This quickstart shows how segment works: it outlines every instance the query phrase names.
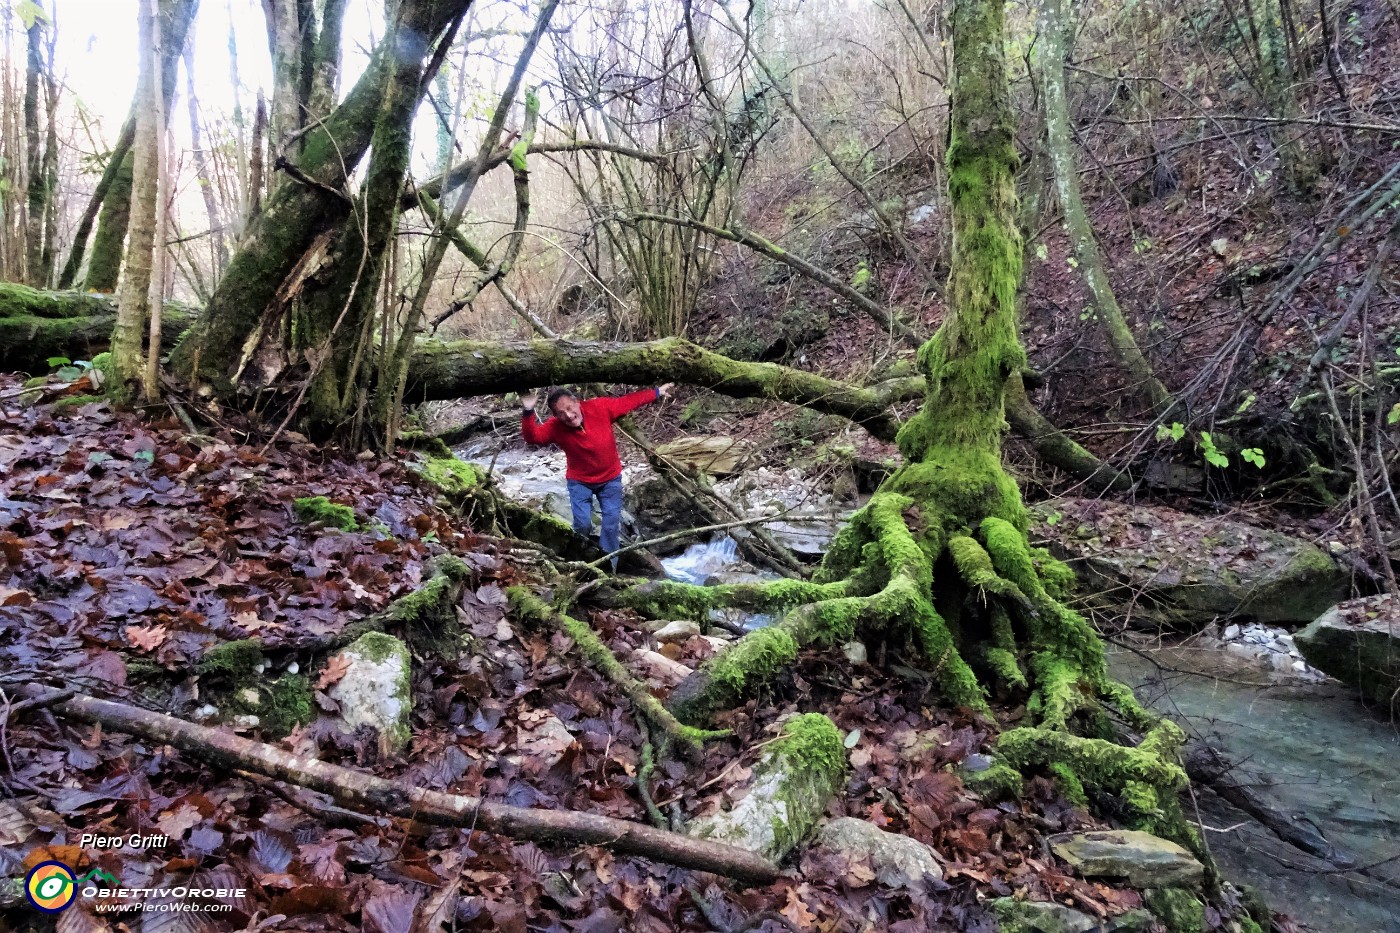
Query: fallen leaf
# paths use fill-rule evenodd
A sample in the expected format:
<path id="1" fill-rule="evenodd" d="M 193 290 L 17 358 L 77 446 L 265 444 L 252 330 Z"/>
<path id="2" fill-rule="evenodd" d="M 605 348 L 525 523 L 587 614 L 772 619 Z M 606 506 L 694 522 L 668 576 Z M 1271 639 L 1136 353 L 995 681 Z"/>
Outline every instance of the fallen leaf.
<path id="1" fill-rule="evenodd" d="M 343 654 L 337 654 L 330 658 L 320 674 L 316 683 L 316 689 L 324 690 L 342 679 L 349 670 L 351 663 L 349 658 Z"/>
<path id="2" fill-rule="evenodd" d="M 135 647 L 144 651 L 153 651 L 164 643 L 169 634 L 167 629 L 162 625 L 144 626 L 132 625 L 126 627 L 125 631 L 128 639 Z"/>

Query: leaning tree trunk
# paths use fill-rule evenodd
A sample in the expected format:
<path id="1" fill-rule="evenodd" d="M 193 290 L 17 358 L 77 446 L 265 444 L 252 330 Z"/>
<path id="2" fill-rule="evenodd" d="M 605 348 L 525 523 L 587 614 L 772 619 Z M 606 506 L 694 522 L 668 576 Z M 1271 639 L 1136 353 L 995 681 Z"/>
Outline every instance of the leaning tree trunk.
<path id="1" fill-rule="evenodd" d="M 464 14 L 472 0 L 403 0 L 397 8 L 398 26 L 376 48 L 367 69 L 342 103 L 300 139 L 300 153 L 294 161 L 284 158 L 277 166 L 289 176 L 269 194 L 260 212 L 250 223 L 242 241 L 200 321 L 172 354 L 172 366 L 187 378 L 206 381 L 222 394 L 231 394 L 244 349 L 276 304 L 278 292 L 319 239 L 349 217 L 352 201 L 344 187 L 369 148 L 383 101 L 391 83 L 405 76 L 398 64 L 409 56 L 422 56 L 448 25 Z"/>
<path id="2" fill-rule="evenodd" d="M 947 319 L 918 355 L 928 385 L 924 406 L 898 433 L 904 462 L 837 537 L 814 580 L 705 588 L 667 582 L 642 584 L 620 594 L 621 600 L 649 614 L 705 614 L 713 606 L 738 604 L 786 613 L 777 624 L 750 634 L 704 665 L 674 691 L 670 705 L 683 721 L 700 722 L 717 709 L 736 703 L 790 668 L 804 645 L 839 645 L 854 637 L 883 642 L 892 653 L 927 668 L 948 701 L 988 714 L 991 691 L 1025 701 L 1026 717 L 998 740 L 999 771 L 1009 779 L 1032 769 L 1056 775 L 1071 792 L 1116 796 L 1140 826 L 1195 843 L 1175 796 L 1186 777 L 1173 758 L 1181 733 L 1173 724 L 1156 722 L 1106 671 L 1102 642 L 1087 621 L 1061 601 L 1071 577 L 1067 568 L 1027 541 L 1028 517 L 1015 482 L 1002 467 L 1005 385 L 1026 362 L 1015 324 L 1021 261 L 1014 180 L 1017 158 L 1003 43 L 1003 0 L 957 0 L 952 17 L 954 66 L 948 166 L 953 242 Z M 1097 724 L 1107 705 L 1148 735 L 1137 748 L 1077 734 Z"/>
<path id="3" fill-rule="evenodd" d="M 1133 390 L 1160 416 L 1173 406 L 1173 399 L 1142 352 L 1123 314 L 1108 278 L 1106 265 L 1083 202 L 1073 151 L 1065 78 L 1066 34 L 1070 30 L 1063 11 L 1063 0 L 1042 0 L 1042 20 L 1040 34 L 1040 56 L 1048 155 L 1052 165 L 1056 191 L 1073 250 L 1092 300 L 1094 317 L 1104 331 L 1112 359 L 1133 381 Z"/>

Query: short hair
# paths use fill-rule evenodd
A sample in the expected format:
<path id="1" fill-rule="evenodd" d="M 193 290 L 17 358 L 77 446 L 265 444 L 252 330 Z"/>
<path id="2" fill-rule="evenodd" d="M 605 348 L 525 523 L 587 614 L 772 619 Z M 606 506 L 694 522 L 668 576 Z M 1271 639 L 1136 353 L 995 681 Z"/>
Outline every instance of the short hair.
<path id="1" fill-rule="evenodd" d="M 577 394 L 566 388 L 556 388 L 548 394 L 546 402 L 549 411 L 554 412 L 556 403 L 563 398 L 571 398 L 578 399 Z"/>

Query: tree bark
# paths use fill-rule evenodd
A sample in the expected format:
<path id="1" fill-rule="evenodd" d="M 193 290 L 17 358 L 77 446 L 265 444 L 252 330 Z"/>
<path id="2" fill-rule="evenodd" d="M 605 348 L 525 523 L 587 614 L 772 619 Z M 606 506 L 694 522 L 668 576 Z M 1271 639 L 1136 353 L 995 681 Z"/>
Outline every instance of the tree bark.
<path id="1" fill-rule="evenodd" d="M 770 883 L 778 878 L 777 866 L 745 850 L 661 830 L 647 825 L 582 812 L 520 808 L 466 796 L 433 791 L 288 753 L 277 747 L 121 703 L 79 695 L 50 706 L 55 716 L 102 725 L 106 728 L 175 747 L 229 771 L 249 771 L 330 795 L 344 806 L 364 812 L 382 813 L 430 824 L 468 828 L 554 846 L 596 846 L 754 883 Z M 31 684 L 17 691 L 28 699 L 49 702 L 57 691 Z"/>
<path id="2" fill-rule="evenodd" d="M 164 127 L 159 125 L 156 99 L 160 93 L 157 74 L 161 58 L 155 0 L 141 0 L 138 12 L 138 31 L 141 54 L 136 100 L 137 107 L 136 130 L 132 148 L 133 174 L 130 217 L 127 234 L 129 248 L 118 294 L 117 320 L 112 337 L 113 384 L 106 390 L 122 399 L 133 396 L 142 377 L 146 357 L 143 348 L 153 265 L 159 180 L 159 149 Z"/>
<path id="3" fill-rule="evenodd" d="M 813 374 L 770 363 L 737 362 L 677 337 L 642 343 L 619 343 L 534 340 L 529 342 L 469 341 L 420 343 L 411 359 L 406 401 L 459 398 L 559 384 L 596 382 L 647 385 L 663 379 L 701 387 L 732 397 L 758 397 L 800 405 L 853 420 L 879 439 L 892 440 L 899 425 L 888 409 L 893 402 L 919 397 L 924 389 L 922 379 L 898 380 L 872 388 L 859 388 Z"/>
<path id="4" fill-rule="evenodd" d="M 1071 137 L 1069 110 L 1065 80 L 1066 34 L 1069 28 L 1063 12 L 1063 0 L 1042 0 L 1040 39 L 1040 60 L 1049 158 L 1053 168 L 1056 190 L 1073 250 L 1093 302 L 1093 315 L 1105 333 L 1110 354 L 1133 382 L 1133 388 L 1151 408 L 1154 414 L 1163 415 L 1176 404 L 1171 394 L 1158 378 L 1140 348 L 1124 316 L 1108 278 L 1106 264 L 1090 223 L 1080 190 Z"/>

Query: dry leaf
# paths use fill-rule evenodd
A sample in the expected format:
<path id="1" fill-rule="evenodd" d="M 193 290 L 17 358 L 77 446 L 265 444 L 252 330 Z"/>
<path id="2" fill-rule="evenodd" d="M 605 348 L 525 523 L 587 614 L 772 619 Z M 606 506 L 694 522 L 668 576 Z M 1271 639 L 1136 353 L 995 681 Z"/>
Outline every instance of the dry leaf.
<path id="1" fill-rule="evenodd" d="M 349 670 L 351 663 L 349 658 L 343 654 L 337 654 L 330 658 L 318 677 L 315 689 L 324 690 L 342 679 Z"/>
<path id="2" fill-rule="evenodd" d="M 156 821 L 156 825 L 161 831 L 172 839 L 182 839 L 185 832 L 201 821 L 203 817 L 197 808 L 187 803 L 182 803 L 178 806 L 165 812 Z"/>
<path id="3" fill-rule="evenodd" d="M 127 639 L 136 647 L 144 651 L 153 651 L 166 641 L 169 632 L 163 625 L 145 626 L 132 625 L 125 628 Z"/>

